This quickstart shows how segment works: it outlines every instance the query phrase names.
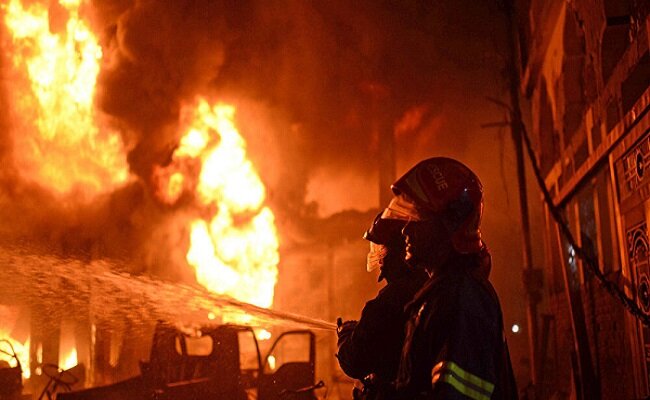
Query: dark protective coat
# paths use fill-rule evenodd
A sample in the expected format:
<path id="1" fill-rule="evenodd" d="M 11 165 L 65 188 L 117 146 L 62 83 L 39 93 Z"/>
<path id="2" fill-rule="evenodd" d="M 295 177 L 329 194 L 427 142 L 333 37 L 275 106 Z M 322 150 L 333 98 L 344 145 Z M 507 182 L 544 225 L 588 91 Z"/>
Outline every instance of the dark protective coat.
<path id="1" fill-rule="evenodd" d="M 347 375 L 356 379 L 362 380 L 373 373 L 375 378 L 365 398 L 372 399 L 388 399 L 393 398 L 393 390 L 389 387 L 396 377 L 404 338 L 404 329 L 407 317 L 404 311 L 405 305 L 412 300 L 415 293 L 421 288 L 427 277 L 422 271 L 411 271 L 389 280 L 387 285 L 379 291 L 378 295 L 372 300 L 368 301 L 363 309 L 360 319 L 354 328 L 341 332 L 338 343 L 338 357 L 340 366 Z"/>
<path id="2" fill-rule="evenodd" d="M 478 256 L 458 256 L 435 273 L 407 307 L 409 318 L 397 385 L 401 398 L 405 399 L 466 400 L 508 400 L 517 398 L 517 391 L 504 334 L 502 314 L 497 295 L 480 264 Z"/>

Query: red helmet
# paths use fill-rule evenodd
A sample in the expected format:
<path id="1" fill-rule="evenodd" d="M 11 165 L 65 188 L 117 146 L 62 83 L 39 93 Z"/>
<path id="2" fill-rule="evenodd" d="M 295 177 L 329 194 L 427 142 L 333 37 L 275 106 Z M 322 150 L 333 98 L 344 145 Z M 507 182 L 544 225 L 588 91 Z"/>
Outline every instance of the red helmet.
<path id="1" fill-rule="evenodd" d="M 413 220 L 442 217 L 451 236 L 452 244 L 456 251 L 463 253 L 474 253 L 480 251 L 482 246 L 480 227 L 483 205 L 483 189 L 480 180 L 469 168 L 460 162 L 449 158 L 441 157 L 434 157 L 420 162 L 395 182 L 391 188 L 396 195 L 404 195 L 414 203 L 415 207 Z"/>

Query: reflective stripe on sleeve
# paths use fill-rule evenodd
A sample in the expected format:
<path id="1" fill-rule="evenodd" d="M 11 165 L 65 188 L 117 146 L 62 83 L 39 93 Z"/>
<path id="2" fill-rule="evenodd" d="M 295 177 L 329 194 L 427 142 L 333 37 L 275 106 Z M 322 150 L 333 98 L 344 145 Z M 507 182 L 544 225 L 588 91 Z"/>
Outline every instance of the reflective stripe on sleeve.
<path id="1" fill-rule="evenodd" d="M 463 369 L 454 362 L 446 361 L 441 361 L 432 369 L 432 385 L 439 381 L 446 382 L 459 392 L 475 400 L 490 400 L 495 385 L 468 372 Z"/>

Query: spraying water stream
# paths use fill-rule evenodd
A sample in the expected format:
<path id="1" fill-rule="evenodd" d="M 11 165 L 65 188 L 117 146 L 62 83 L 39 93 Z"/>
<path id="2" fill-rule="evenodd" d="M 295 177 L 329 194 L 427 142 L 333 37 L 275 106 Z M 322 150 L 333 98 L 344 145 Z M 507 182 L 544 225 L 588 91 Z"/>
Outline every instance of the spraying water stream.
<path id="1" fill-rule="evenodd" d="M 144 328 L 148 331 L 150 326 L 160 319 L 188 325 L 193 325 L 210 322 L 235 323 L 258 327 L 282 326 L 288 328 L 304 328 L 326 330 L 335 330 L 335 324 L 325 321 L 259 307 L 209 292 L 203 288 L 156 280 L 143 276 L 135 276 L 114 271 L 124 269 L 124 264 L 108 260 L 86 262 L 76 259 L 63 258 L 39 253 L 27 246 L 0 246 L 0 302 L 26 306 L 55 320 L 72 319 L 78 316 L 107 322 L 128 320 L 132 329 Z"/>

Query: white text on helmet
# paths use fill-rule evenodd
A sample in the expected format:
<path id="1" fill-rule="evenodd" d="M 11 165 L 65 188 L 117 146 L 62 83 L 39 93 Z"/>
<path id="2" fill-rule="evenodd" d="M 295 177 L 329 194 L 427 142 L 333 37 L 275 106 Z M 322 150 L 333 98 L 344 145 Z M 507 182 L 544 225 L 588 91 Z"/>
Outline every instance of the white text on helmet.
<path id="1" fill-rule="evenodd" d="M 448 185 L 444 176 L 442 172 L 439 168 L 438 166 L 434 165 L 431 170 L 438 191 L 441 191 L 448 188 Z"/>

